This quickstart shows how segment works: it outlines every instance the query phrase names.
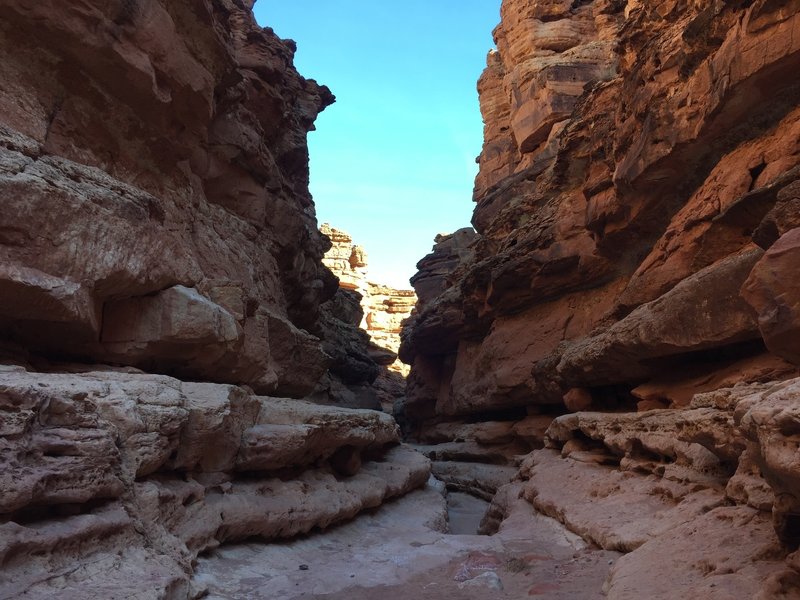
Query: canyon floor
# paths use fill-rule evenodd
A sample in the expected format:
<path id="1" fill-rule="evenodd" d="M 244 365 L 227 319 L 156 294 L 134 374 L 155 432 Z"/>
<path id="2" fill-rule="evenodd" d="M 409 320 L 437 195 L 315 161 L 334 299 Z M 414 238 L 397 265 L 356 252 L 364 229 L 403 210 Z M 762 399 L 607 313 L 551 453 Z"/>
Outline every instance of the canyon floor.
<path id="1" fill-rule="evenodd" d="M 553 519 L 537 514 L 527 502 L 519 499 L 495 536 L 446 533 L 471 523 L 475 527 L 480 503 L 465 494 L 451 494 L 449 512 L 442 483 L 432 478 L 427 486 L 344 525 L 289 542 L 266 545 L 258 543 L 225 546 L 201 558 L 194 580 L 197 591 L 207 589 L 210 600 L 315 598 L 363 600 L 413 598 L 424 600 L 542 597 L 556 600 L 601 598 L 603 583 L 619 554 L 591 548 Z"/>

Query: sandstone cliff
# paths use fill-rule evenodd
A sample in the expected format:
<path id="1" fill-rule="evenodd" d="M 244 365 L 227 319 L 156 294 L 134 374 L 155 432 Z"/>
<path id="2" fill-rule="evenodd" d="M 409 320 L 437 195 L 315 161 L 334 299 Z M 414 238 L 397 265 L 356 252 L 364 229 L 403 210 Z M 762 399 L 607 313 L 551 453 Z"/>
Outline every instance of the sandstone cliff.
<path id="1" fill-rule="evenodd" d="M 800 234 L 797 208 L 800 177 L 800 3 L 763 0 L 753 2 L 504 0 L 493 51 L 478 85 L 486 134 L 475 189 L 474 228 L 441 239 L 414 279 L 420 309 L 405 328 L 400 356 L 412 365 L 406 409 L 417 438 L 478 459 L 497 444 L 520 443 L 541 447 L 523 462 L 524 493 L 538 508 L 604 548 L 632 552 L 614 568 L 608 585 L 610 597 L 795 597 L 800 574 L 794 550 L 800 542 L 796 417 L 800 294 L 795 282 Z M 728 525 L 757 541 L 720 553 L 708 546 L 727 544 Z M 491 420 L 499 434 L 489 438 L 469 424 Z M 667 553 L 658 575 L 647 576 L 646 564 Z"/>
<path id="2" fill-rule="evenodd" d="M 360 312 L 354 313 L 348 322 L 351 330 L 366 331 L 369 345 L 362 343 L 360 353 L 366 355 L 380 367 L 370 382 L 378 400 L 387 412 L 392 413 L 394 402 L 403 398 L 405 393 L 405 380 L 410 369 L 398 357 L 402 324 L 412 313 L 418 299 L 413 290 L 399 290 L 387 285 L 375 282 L 369 274 L 367 254 L 364 248 L 353 243 L 351 235 L 326 223 L 320 229 L 331 241 L 331 249 L 324 255 L 323 262 L 339 280 L 339 289 L 335 297 L 350 303 L 360 304 Z"/>
<path id="3" fill-rule="evenodd" d="M 336 361 L 325 345 L 338 345 L 319 306 L 333 302 L 337 280 L 320 262 L 330 243 L 319 233 L 308 185 L 307 135 L 318 113 L 334 100 L 328 89 L 300 76 L 293 67 L 294 44 L 255 24 L 251 0 L 92 0 L 77 2 L 0 0 L 0 191 L 0 474 L 0 597 L 187 597 L 203 593 L 189 578 L 198 554 L 232 539 L 288 537 L 336 522 L 426 482 L 429 468 L 425 459 L 399 448 L 397 426 L 387 414 L 322 407 L 299 400 L 316 392 Z"/>

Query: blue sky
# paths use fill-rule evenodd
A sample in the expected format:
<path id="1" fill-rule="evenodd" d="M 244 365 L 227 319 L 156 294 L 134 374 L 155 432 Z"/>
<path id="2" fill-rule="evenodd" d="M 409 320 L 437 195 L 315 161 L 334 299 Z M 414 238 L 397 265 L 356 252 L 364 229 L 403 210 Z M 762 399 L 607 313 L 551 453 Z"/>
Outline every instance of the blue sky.
<path id="1" fill-rule="evenodd" d="M 475 84 L 485 65 L 486 54 L 493 45 L 491 31 L 499 21 L 500 0 L 406 0 L 400 3 L 383 0 L 258 0 L 254 10 L 260 25 L 272 27 L 280 37 L 296 40 L 298 47 L 295 63 L 300 73 L 329 86 L 338 100 L 317 119 L 317 131 L 310 133 L 311 183 L 319 221 L 347 231 L 367 250 L 371 279 L 408 288 L 408 278 L 416 272 L 416 262 L 430 251 L 435 234 L 468 226 L 473 207 L 471 195 L 482 139 L 482 126 Z"/>

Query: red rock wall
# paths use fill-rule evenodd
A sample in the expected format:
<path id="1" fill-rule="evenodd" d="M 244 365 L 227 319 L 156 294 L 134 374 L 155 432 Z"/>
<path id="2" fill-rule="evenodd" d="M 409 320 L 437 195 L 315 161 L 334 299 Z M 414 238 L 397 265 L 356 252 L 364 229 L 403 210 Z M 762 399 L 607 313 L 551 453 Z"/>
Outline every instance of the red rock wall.
<path id="1" fill-rule="evenodd" d="M 474 255 L 458 266 L 451 264 L 447 283 L 435 298 L 422 289 L 423 308 L 406 335 L 403 357 L 420 364 L 434 362 L 445 370 L 436 386 L 444 396 L 415 399 L 422 405 L 438 402 L 437 412 L 466 413 L 498 407 L 499 403 L 522 406 L 557 403 L 569 388 L 622 385 L 629 391 L 675 368 L 680 379 L 710 360 L 724 362 L 765 353 L 764 343 L 776 354 L 791 358 L 788 338 L 766 322 L 780 312 L 768 298 L 783 294 L 765 279 L 764 251 L 796 225 L 791 208 L 800 157 L 796 74 L 800 61 L 800 48 L 791 33 L 800 23 L 794 3 L 724 3 L 708 7 L 689 2 L 635 3 L 600 1 L 582 3 L 506 0 L 495 36 L 497 44 L 479 84 L 486 136 L 475 192 L 476 207 L 473 222 L 479 234 L 468 250 Z M 424 286 L 428 272 L 425 260 L 415 283 Z M 749 277 L 748 294 L 739 291 Z"/>
<path id="2" fill-rule="evenodd" d="M 719 428 L 700 424 L 691 435 L 662 423 L 642 424 L 636 410 L 700 408 L 697 394 L 752 382 L 778 382 L 797 375 L 800 292 L 796 284 L 800 158 L 800 2 L 759 0 L 755 2 L 504 0 L 494 50 L 478 86 L 485 125 L 485 141 L 475 188 L 473 224 L 478 234 L 455 259 L 450 238 L 422 261 L 415 282 L 422 304 L 403 334 L 402 358 L 412 364 L 406 412 L 423 434 L 443 421 L 491 418 L 520 419 L 526 414 L 560 415 L 589 409 L 587 420 L 610 424 L 606 411 L 634 413 L 630 421 L 602 432 L 561 416 L 541 441 L 568 456 L 664 475 L 664 463 L 695 464 L 678 451 L 660 449 L 658 439 L 705 445 L 723 466 L 717 486 L 726 487 L 732 466 L 754 478 L 746 486 L 755 499 L 756 481 L 768 481 L 781 500 L 766 504 L 782 541 L 799 542 L 788 524 L 800 504 L 798 491 L 788 492 L 800 462 L 764 450 L 764 439 L 774 434 L 777 445 L 796 451 L 797 443 L 780 433 L 772 422 L 759 432 L 746 415 L 768 410 L 734 402 L 713 404 Z M 559 501 L 533 501 L 538 509 L 564 517 Z M 748 455 L 730 439 L 748 438 Z M 544 498 L 544 492 L 532 482 L 530 498 Z M 742 494 L 729 488 L 729 502 L 742 502 Z M 659 418 L 680 419 L 686 418 L 669 411 Z M 531 482 L 548 470 L 530 470 Z M 601 445 L 607 455 L 591 455 Z M 561 437 L 560 426 L 574 432 Z"/>

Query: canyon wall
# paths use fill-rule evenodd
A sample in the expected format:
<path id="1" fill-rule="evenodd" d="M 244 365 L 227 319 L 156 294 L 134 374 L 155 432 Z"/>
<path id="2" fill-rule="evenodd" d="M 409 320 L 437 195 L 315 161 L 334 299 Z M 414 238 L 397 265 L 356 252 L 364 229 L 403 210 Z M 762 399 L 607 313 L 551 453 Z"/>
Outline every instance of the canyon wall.
<path id="1" fill-rule="evenodd" d="M 352 237 L 345 231 L 331 227 L 326 223 L 321 226 L 321 230 L 331 241 L 331 247 L 323 258 L 323 262 L 339 280 L 339 288 L 335 298 L 349 299 L 350 304 L 360 304 L 360 311 L 354 311 L 349 322 L 350 327 L 366 333 L 369 341 L 366 354 L 378 367 L 377 375 L 370 382 L 378 400 L 386 412 L 392 413 L 394 403 L 405 398 L 405 379 L 409 372 L 409 367 L 398 359 L 402 323 L 411 315 L 417 301 L 415 291 L 408 289 L 396 289 L 382 283 L 376 283 L 369 273 L 367 254 L 364 248 L 353 243 Z"/>
<path id="2" fill-rule="evenodd" d="M 8 2 L 3 3 L 2 115 L 3 187 L 7 199 L 0 221 L 2 262 L 0 313 L 3 337 L 39 354 L 73 360 L 109 360 L 154 371 L 231 383 L 244 383 L 261 392 L 300 397 L 312 390 L 327 361 L 307 331 L 314 331 L 319 304 L 335 292 L 335 280 L 319 264 L 328 244 L 317 231 L 308 184 L 308 156 L 305 138 L 318 112 L 334 100 L 329 90 L 301 77 L 291 67 L 293 46 L 258 28 L 241 2 L 177 3 L 99 1 L 64 7 L 55 2 Z M 305 372 L 289 367 L 285 356 L 304 357 L 309 367 Z"/>
<path id="3" fill-rule="evenodd" d="M 327 88 L 300 76 L 293 67 L 294 44 L 255 24 L 251 0 L 90 0 L 78 2 L 0 0 L 0 191 L 0 531 L 0 597 L 187 597 L 203 593 L 189 580 L 198 554 L 233 539 L 283 538 L 338 522 L 427 481 L 428 461 L 400 448 L 395 421 L 380 413 L 319 406 L 302 398 L 340 404 L 341 394 L 324 386 L 340 363 L 326 348 L 347 345 L 330 319 L 353 308 L 336 304 L 337 280 L 321 262 L 331 243 L 319 232 L 308 186 L 307 136 L 318 113 L 335 100 Z"/>
<path id="4" fill-rule="evenodd" d="M 418 311 L 404 329 L 400 355 L 411 367 L 405 410 L 413 437 L 442 448 L 427 453 L 469 456 L 486 462 L 497 445 L 515 443 L 538 449 L 524 459 L 520 473 L 525 495 L 537 508 L 603 548 L 630 552 L 615 567 L 607 585 L 610 597 L 796 597 L 800 569 L 797 561 L 800 463 L 797 458 L 800 291 L 793 277 L 800 260 L 800 79 L 800 3 L 786 0 L 696 2 L 689 0 L 624 1 L 504 0 L 495 45 L 478 85 L 486 137 L 475 186 L 473 227 L 440 238 L 413 281 L 420 299 Z M 726 535 L 750 537 L 734 552 Z M 505 452 L 509 464 L 522 459 Z"/>

